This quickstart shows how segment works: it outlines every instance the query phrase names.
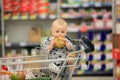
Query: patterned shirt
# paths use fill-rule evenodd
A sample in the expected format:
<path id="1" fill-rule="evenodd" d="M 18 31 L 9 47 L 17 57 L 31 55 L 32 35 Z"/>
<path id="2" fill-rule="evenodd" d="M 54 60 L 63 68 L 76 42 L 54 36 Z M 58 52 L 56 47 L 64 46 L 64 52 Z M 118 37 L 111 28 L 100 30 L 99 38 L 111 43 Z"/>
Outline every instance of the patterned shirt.
<path id="1" fill-rule="evenodd" d="M 70 49 L 67 49 L 66 46 L 65 46 L 61 48 L 57 48 L 54 46 L 52 50 L 49 52 L 49 57 L 48 55 L 49 59 L 55 59 L 66 58 L 67 54 L 67 52 L 69 52 L 73 50 L 73 44 L 66 38 L 71 47 Z M 54 37 L 48 37 L 46 41 L 45 40 L 44 48 L 47 48 L 48 50 L 48 46 L 50 45 L 50 43 L 52 39 L 53 41 Z M 56 64 L 62 63 L 60 62 L 56 62 Z"/>

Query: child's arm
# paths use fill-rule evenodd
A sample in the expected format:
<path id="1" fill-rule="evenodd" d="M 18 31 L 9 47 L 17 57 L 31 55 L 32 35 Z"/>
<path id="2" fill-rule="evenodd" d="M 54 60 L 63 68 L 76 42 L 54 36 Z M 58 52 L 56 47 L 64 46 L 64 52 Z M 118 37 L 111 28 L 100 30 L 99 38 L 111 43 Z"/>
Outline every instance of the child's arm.
<path id="1" fill-rule="evenodd" d="M 53 48 L 55 44 L 55 40 L 54 42 L 55 39 L 52 37 L 48 37 L 45 42 L 43 46 L 43 47 L 49 51 L 51 51 Z"/>
<path id="2" fill-rule="evenodd" d="M 53 41 L 52 39 L 48 47 L 48 51 L 51 51 L 53 48 L 56 42 L 54 38 Z"/>
<path id="3" fill-rule="evenodd" d="M 73 43 L 69 43 L 71 42 L 65 38 L 64 39 L 66 48 L 69 50 L 69 49 L 73 49 L 72 44 Z"/>

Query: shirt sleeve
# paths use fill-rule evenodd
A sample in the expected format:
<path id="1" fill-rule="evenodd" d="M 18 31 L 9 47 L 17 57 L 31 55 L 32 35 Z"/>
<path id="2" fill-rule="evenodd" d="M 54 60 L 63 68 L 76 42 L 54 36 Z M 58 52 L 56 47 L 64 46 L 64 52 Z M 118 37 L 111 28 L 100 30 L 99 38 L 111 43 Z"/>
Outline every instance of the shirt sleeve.
<path id="1" fill-rule="evenodd" d="M 43 48 L 48 49 L 49 44 L 50 46 L 50 41 L 54 38 L 52 37 L 48 37 L 45 41 L 43 45 Z"/>

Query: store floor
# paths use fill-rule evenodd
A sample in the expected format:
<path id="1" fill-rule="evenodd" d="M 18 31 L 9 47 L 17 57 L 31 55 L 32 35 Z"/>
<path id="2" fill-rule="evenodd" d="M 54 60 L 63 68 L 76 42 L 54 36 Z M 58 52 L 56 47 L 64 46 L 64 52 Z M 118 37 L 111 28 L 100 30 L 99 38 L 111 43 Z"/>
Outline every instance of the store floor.
<path id="1" fill-rule="evenodd" d="M 72 77 L 72 80 L 114 80 L 113 77 Z"/>

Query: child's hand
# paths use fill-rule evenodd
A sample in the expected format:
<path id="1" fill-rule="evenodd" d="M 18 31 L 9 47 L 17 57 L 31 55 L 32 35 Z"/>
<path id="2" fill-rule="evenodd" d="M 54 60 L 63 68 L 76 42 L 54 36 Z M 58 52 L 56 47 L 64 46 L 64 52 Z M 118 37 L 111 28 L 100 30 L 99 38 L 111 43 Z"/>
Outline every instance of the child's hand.
<path id="1" fill-rule="evenodd" d="M 71 47 L 69 43 L 65 37 L 64 39 L 65 45 L 69 50 Z"/>
<path id="2" fill-rule="evenodd" d="M 56 40 L 54 38 L 53 41 L 52 39 L 48 48 L 48 51 L 51 51 L 55 45 L 56 44 Z"/>
<path id="3" fill-rule="evenodd" d="M 51 39 L 50 45 L 54 46 L 56 44 L 56 40 L 54 38 L 52 41 Z"/>

